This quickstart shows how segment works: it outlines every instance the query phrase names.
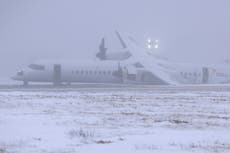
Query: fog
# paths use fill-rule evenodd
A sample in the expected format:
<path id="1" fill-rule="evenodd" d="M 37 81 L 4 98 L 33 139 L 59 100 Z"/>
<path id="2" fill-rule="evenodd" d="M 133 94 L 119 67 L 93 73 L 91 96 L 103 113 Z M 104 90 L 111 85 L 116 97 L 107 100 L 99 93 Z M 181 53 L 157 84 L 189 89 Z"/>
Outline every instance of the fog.
<path id="1" fill-rule="evenodd" d="M 128 0 L 81 0 L 61 0 L 23 0 L 19 1 L 15 0 L 0 0 L 0 63 L 0 77 L 7 77 L 15 73 L 16 70 L 24 66 L 37 59 L 53 59 L 57 58 L 72 59 L 92 59 L 98 50 L 98 46 L 101 38 L 105 36 L 110 48 L 120 48 L 113 34 L 114 30 L 119 30 L 131 34 L 143 44 L 148 37 L 156 38 L 160 40 L 161 54 L 173 60 L 187 62 L 221 62 L 230 57 L 230 0 L 192 0 L 188 1 L 182 0 L 144 0 L 140 1 Z"/>

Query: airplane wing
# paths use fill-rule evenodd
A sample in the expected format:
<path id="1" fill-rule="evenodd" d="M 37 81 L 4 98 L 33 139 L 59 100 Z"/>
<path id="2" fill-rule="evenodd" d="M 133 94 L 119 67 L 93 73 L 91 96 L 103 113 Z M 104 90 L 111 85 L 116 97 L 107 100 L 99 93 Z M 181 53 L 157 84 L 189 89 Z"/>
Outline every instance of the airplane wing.
<path id="1" fill-rule="evenodd" d="M 170 78 L 170 74 L 169 74 L 171 70 L 168 69 L 163 66 L 158 59 L 155 59 L 151 56 L 149 56 L 146 50 L 138 46 L 134 43 L 132 38 L 130 36 L 123 34 L 120 33 L 116 31 L 116 33 L 118 37 L 123 44 L 125 46 L 126 46 L 129 51 L 132 55 L 130 58 L 124 61 L 125 65 L 127 64 L 134 63 L 139 63 L 143 65 L 145 69 L 152 73 L 153 75 L 166 84 L 170 84 L 173 85 L 178 84 Z"/>

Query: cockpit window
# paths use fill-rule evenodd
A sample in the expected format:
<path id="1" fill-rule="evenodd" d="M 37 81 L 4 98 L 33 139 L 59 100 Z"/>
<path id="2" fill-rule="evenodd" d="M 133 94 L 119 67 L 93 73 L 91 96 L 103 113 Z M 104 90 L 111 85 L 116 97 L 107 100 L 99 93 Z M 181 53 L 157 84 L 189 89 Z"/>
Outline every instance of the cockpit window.
<path id="1" fill-rule="evenodd" d="M 39 71 L 45 70 L 45 67 L 42 65 L 35 64 L 31 64 L 30 63 L 29 68 L 36 70 L 41 70 Z"/>

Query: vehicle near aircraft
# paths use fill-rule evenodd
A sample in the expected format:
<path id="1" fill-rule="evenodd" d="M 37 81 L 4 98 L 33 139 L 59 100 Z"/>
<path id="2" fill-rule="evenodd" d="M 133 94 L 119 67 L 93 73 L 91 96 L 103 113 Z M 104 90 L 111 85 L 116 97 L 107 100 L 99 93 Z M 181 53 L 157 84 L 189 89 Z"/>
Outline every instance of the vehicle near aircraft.
<path id="1" fill-rule="evenodd" d="M 101 61 L 72 61 L 44 60 L 36 62 L 30 65 L 25 69 L 18 72 L 17 75 L 12 77 L 12 79 L 22 81 L 23 81 L 25 86 L 30 82 L 51 82 L 55 85 L 60 85 L 63 83 L 68 83 L 68 84 L 76 82 L 85 83 L 117 83 L 140 84 L 168 85 L 187 84 L 202 84 L 225 83 L 230 83 L 230 78 L 229 65 L 216 65 L 212 66 L 208 65 L 203 66 L 195 64 L 183 63 L 174 63 L 151 55 L 143 48 L 138 46 L 132 37 L 126 36 L 121 36 L 120 33 L 116 32 L 118 38 L 124 50 L 116 53 L 111 54 L 107 53 L 107 48 L 105 48 L 105 41 L 103 38 L 99 48 L 100 52 L 96 55 Z"/>

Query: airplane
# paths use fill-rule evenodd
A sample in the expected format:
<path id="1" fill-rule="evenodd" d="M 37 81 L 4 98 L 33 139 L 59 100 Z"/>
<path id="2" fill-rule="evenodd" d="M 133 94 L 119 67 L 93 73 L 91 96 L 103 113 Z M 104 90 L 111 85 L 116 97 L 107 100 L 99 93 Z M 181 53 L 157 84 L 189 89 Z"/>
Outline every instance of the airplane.
<path id="1" fill-rule="evenodd" d="M 41 60 L 29 65 L 27 68 L 18 72 L 12 79 L 22 81 L 25 86 L 30 82 L 50 82 L 57 86 L 63 83 L 71 84 L 75 82 L 86 83 L 108 83 L 141 84 L 167 85 L 190 84 L 202 84 L 225 83 L 230 83 L 230 71 L 229 73 L 230 66 L 223 65 L 215 66 L 209 66 L 211 65 L 204 66 L 187 63 L 176 63 L 150 56 L 146 49 L 140 47 L 132 37 L 125 35 L 121 36 L 117 31 L 116 34 L 124 50 L 113 53 L 107 53 L 107 49 L 105 46 L 105 40 L 103 38 L 99 47 L 100 52 L 95 56 L 101 60 L 99 61 L 95 61 L 91 60 L 87 61 L 77 61 L 55 60 Z"/>

